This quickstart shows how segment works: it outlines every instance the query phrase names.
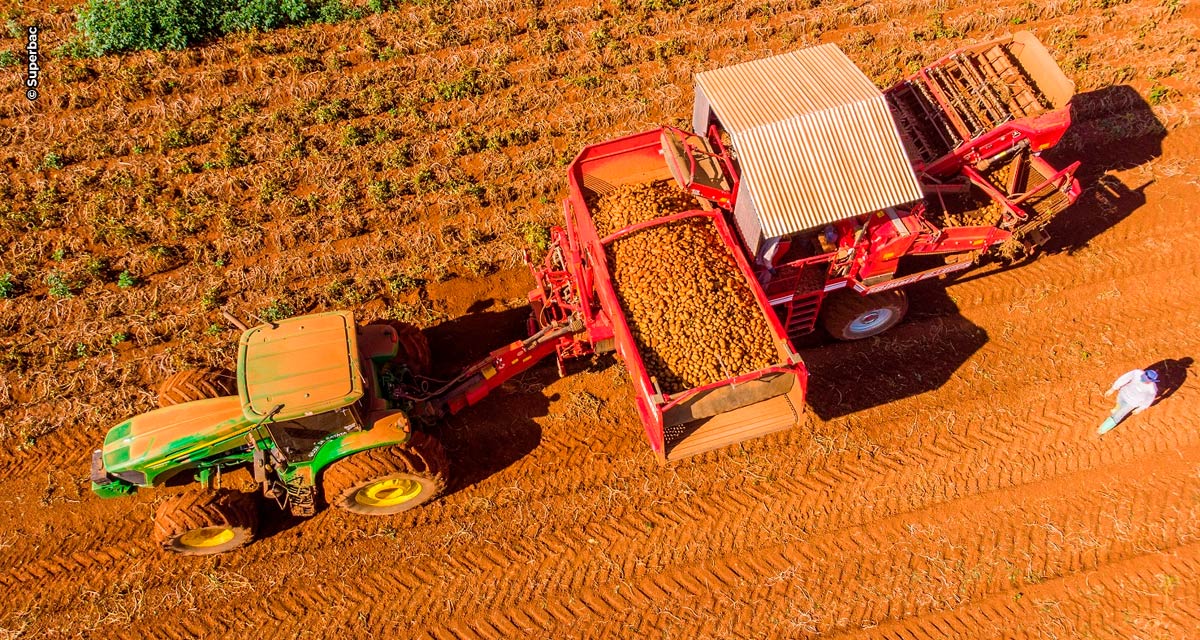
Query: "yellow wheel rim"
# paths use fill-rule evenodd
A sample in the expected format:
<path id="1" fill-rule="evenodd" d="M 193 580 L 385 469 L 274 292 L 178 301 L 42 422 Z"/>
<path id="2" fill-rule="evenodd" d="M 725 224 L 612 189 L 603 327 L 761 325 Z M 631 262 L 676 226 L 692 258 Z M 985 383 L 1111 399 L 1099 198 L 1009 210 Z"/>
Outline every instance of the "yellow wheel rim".
<path id="1" fill-rule="evenodd" d="M 190 531 L 184 534 L 180 538 L 180 543 L 186 547 L 197 548 L 209 548 L 219 546 L 229 542 L 234 538 L 235 533 L 231 527 L 207 527 Z"/>
<path id="2" fill-rule="evenodd" d="M 355 494 L 354 499 L 357 504 L 368 507 L 390 507 L 402 504 L 415 498 L 420 494 L 422 486 L 419 482 L 408 478 L 394 478 L 377 481 L 362 488 Z"/>

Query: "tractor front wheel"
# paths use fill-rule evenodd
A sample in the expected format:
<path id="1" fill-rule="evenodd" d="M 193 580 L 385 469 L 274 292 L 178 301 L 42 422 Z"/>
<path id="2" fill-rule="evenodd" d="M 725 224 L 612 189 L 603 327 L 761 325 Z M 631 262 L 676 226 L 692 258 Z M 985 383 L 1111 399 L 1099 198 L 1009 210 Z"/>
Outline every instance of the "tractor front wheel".
<path id="1" fill-rule="evenodd" d="M 167 378 L 158 388 L 158 403 L 161 408 L 197 400 L 236 395 L 236 376 L 227 369 L 211 367 L 194 368 L 180 371 Z"/>
<path id="2" fill-rule="evenodd" d="M 368 450 L 354 454 L 333 463 L 323 472 L 323 487 L 326 500 L 330 505 L 363 515 L 388 515 L 411 509 L 440 495 L 445 486 L 448 464 L 444 451 L 440 443 L 430 435 L 420 432 L 413 432 L 410 441 L 404 444 Z"/>
<path id="3" fill-rule="evenodd" d="M 399 352 L 396 357 L 400 362 L 408 366 L 412 374 L 422 376 L 429 376 L 431 369 L 431 352 L 426 338 L 422 331 L 414 325 L 396 320 L 378 320 L 370 323 L 370 325 L 384 325 L 392 327 L 396 331 L 399 341 Z"/>
<path id="4" fill-rule="evenodd" d="M 154 522 L 154 540 L 165 550 L 185 555 L 208 555 L 226 552 L 244 546 L 254 539 L 258 521 L 257 502 L 254 494 L 228 490 L 213 491 L 194 489 L 165 500 L 156 508 Z"/>
<path id="5" fill-rule="evenodd" d="M 821 321 L 826 330 L 835 338 L 841 340 L 857 340 L 881 334 L 899 323 L 907 312 L 908 304 L 906 293 L 899 290 L 890 290 L 878 294 L 863 296 L 847 291 L 839 292 L 829 297 L 822 310 Z"/>

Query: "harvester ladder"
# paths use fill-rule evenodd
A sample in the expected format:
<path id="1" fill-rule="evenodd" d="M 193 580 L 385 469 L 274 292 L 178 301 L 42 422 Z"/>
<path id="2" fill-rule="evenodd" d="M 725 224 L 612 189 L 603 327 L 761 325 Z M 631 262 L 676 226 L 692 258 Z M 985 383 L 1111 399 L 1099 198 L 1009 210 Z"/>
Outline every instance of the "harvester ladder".
<path id="1" fill-rule="evenodd" d="M 803 264 L 798 278 L 796 290 L 789 304 L 784 329 L 789 338 L 795 338 L 808 333 L 814 329 L 822 301 L 825 295 L 824 287 L 828 271 L 828 262 Z"/>

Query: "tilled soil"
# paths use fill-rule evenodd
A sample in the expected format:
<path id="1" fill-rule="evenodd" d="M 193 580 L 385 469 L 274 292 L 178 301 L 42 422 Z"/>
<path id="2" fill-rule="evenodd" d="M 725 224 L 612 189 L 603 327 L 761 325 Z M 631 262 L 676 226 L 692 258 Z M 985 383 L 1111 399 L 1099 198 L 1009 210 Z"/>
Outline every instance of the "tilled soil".
<path id="1" fill-rule="evenodd" d="M 559 380 L 551 364 L 536 368 L 434 431 L 446 444 L 454 479 L 445 498 L 412 512 L 373 520 L 329 509 L 307 520 L 268 516 L 263 538 L 235 554 L 197 559 L 162 555 L 149 540 L 155 491 L 104 501 L 87 491 L 88 459 L 114 415 L 153 407 L 152 386 L 176 368 L 172 348 L 198 337 L 209 322 L 146 318 L 158 337 L 84 360 L 22 370 L 6 359 L 3 393 L 6 429 L 71 414 L 78 421 L 18 439 L 4 430 L 0 472 L 0 638 L 52 637 L 743 638 L 1191 638 L 1200 626 L 1200 386 L 1192 359 L 1200 353 L 1200 245 L 1195 127 L 1184 126 L 1191 104 L 1180 98 L 1153 111 L 1171 130 L 1155 137 L 1110 103 L 1087 102 L 1057 154 L 1086 161 L 1083 199 L 1054 221 L 1046 253 L 1014 267 L 987 266 L 954 279 L 911 287 L 909 319 L 883 337 L 837 344 L 817 336 L 798 345 L 812 373 L 806 422 L 795 429 L 663 466 L 644 444 L 624 369 L 608 360 Z M 438 369 L 445 373 L 520 335 L 529 281 L 520 268 L 499 261 L 496 268 L 439 280 L 428 270 L 420 299 L 396 286 L 390 295 L 432 315 L 425 317 Z M 111 296 L 50 300 L 43 289 L 1 303 L 11 340 L 42 337 L 65 344 L 103 324 Z M 1118 375 L 1135 367 L 1159 370 L 1165 398 L 1101 438 L 1095 431 L 1111 405 L 1101 394 Z M 1136 38 L 1134 13 L 1194 33 L 1194 10 L 1167 16 L 1157 3 L 1130 2 L 1076 24 L 1115 48 Z M 363 263 L 344 263 L 328 245 L 300 245 L 301 258 L 284 243 L 278 259 L 321 283 L 343 268 L 365 278 Z M 163 301 L 203 291 L 167 270 L 148 284 Z M 893 2 L 907 34 L 925 21 L 924 5 L 910 15 Z M 1130 58 L 1124 62 L 1166 70 L 1174 59 Z M 377 239 L 352 237 L 335 248 L 365 250 Z M 232 282 L 260 283 L 236 261 Z M 472 243 L 457 217 L 449 242 Z M 33 233 L 6 236 L 15 256 Z M 1166 84 L 1195 82 L 1182 71 L 1158 77 Z M 346 300 L 364 315 L 383 302 Z M 1059 26 L 1044 18 L 1033 25 L 1043 37 Z M 57 123 L 73 118 L 68 104 L 53 113 Z M 647 19 L 672 34 L 662 13 Z M 304 311 L 337 305 L 321 298 Z M 825 34 L 839 43 L 855 30 Z"/>
<path id="2" fill-rule="evenodd" d="M 32 629 L 173 637 L 248 633 L 253 628 L 288 637 L 343 632 L 475 637 L 625 636 L 657 630 L 710 638 L 860 634 L 870 637 L 1187 637 L 1196 629 L 1200 522 L 1200 439 L 1195 428 L 1197 385 L 1191 371 L 1166 400 L 1102 438 L 1094 432 L 1108 405 L 1099 393 L 1124 370 L 1197 352 L 1200 309 L 1185 292 L 1200 290 L 1192 235 L 1164 231 L 1195 214 L 1196 186 L 1171 178 L 1149 190 L 1147 203 L 1076 255 L 1047 255 L 1027 266 L 939 289 L 936 284 L 913 292 L 914 302 L 947 295 L 958 311 L 914 309 L 912 319 L 881 339 L 806 349 L 814 377 L 813 402 L 836 409 L 830 395 L 877 394 L 889 375 L 921 378 L 900 356 L 914 345 L 949 350 L 959 364 L 941 385 L 917 385 L 877 406 L 825 420 L 810 412 L 810 423 L 794 430 L 664 467 L 656 464 L 641 440 L 619 366 L 559 379 L 543 368 L 443 427 L 453 464 L 468 465 L 493 444 L 532 439 L 533 446 L 502 469 L 413 514 L 373 520 L 328 510 L 307 521 L 286 521 L 267 537 L 233 556 L 200 560 L 161 556 L 149 543 L 151 492 L 126 500 L 101 501 L 79 490 L 88 442 L 61 439 L 58 454 L 6 459 L 3 474 L 5 624 L 15 631 L 27 619 Z M 551 398 L 543 416 L 523 415 L 531 398 Z M 1169 270 L 1174 276 L 1171 289 L 1144 286 Z"/>

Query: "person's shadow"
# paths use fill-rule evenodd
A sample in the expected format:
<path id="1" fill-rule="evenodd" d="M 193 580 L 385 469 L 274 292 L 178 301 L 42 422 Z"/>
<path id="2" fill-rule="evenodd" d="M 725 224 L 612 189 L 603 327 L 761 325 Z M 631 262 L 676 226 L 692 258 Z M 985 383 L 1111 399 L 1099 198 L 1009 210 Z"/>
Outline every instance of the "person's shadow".
<path id="1" fill-rule="evenodd" d="M 1154 404 L 1158 404 L 1172 395 L 1181 387 L 1188 377 L 1188 370 L 1195 361 L 1190 356 L 1178 359 L 1166 359 L 1158 361 L 1146 367 L 1145 370 L 1154 370 L 1159 376 L 1157 383 L 1158 391 Z"/>

